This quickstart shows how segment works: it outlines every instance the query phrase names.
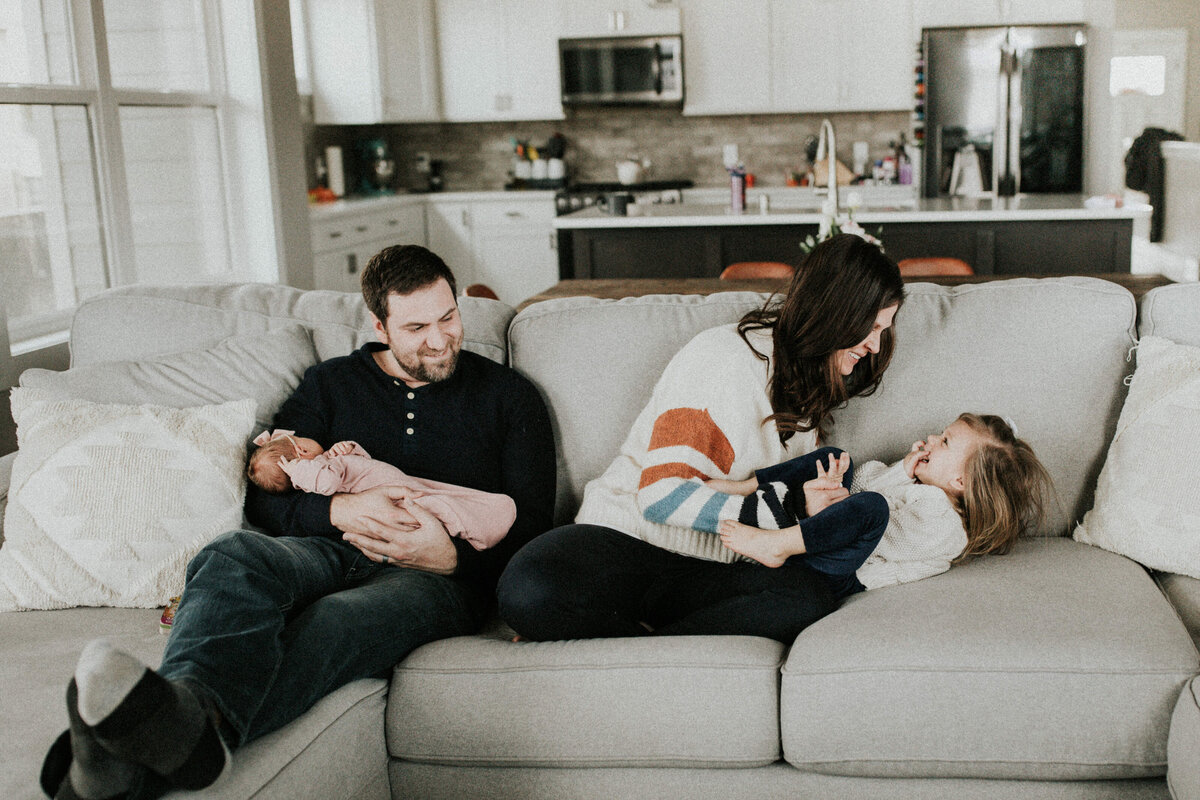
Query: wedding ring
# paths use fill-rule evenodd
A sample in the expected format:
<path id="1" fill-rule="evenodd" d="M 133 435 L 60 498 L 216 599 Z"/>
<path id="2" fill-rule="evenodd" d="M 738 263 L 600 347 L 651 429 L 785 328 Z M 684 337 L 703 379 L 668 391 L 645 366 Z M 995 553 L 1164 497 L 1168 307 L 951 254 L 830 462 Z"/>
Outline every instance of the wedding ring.
<path id="1" fill-rule="evenodd" d="M 385 565 L 388 565 L 390 561 L 389 557 L 385 555 L 382 559 L 382 563 Z"/>

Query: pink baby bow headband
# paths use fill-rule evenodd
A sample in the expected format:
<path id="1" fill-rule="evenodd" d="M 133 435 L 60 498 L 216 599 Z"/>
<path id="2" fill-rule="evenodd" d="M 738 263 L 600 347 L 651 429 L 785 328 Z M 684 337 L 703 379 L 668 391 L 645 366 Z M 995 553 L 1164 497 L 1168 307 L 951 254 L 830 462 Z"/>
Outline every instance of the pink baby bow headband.
<path id="1" fill-rule="evenodd" d="M 253 440 L 253 444 L 257 446 L 261 446 L 265 445 L 276 438 L 287 436 L 294 436 L 295 431 L 290 430 L 277 429 L 273 431 L 264 431 L 256 436 Z"/>

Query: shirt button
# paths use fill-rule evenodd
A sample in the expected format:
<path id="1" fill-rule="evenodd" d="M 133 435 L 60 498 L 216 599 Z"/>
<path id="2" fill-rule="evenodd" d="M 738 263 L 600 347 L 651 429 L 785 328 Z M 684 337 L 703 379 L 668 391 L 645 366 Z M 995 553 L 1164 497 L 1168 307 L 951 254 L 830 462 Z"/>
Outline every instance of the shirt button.
<path id="1" fill-rule="evenodd" d="M 407 399 L 411 399 L 409 400 L 415 399 L 415 394 L 411 392 L 410 391 L 407 395 Z"/>
<path id="2" fill-rule="evenodd" d="M 408 412 L 407 414 L 407 418 L 411 420 L 415 418 L 415 414 L 412 412 Z"/>
<path id="3" fill-rule="evenodd" d="M 394 385 L 399 386 L 400 384 L 401 383 L 397 380 L 395 380 L 393 381 Z"/>
<path id="4" fill-rule="evenodd" d="M 414 433 L 414 429 L 410 427 L 406 429 L 406 434 L 411 435 Z"/>

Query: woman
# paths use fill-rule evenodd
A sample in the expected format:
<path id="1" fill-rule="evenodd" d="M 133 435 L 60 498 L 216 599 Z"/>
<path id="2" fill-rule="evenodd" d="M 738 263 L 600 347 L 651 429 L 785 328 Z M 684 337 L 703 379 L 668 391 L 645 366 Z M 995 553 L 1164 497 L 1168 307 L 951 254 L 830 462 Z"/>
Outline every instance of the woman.
<path id="1" fill-rule="evenodd" d="M 836 608 L 836 595 L 825 577 L 800 563 L 773 568 L 741 559 L 723 545 L 716 528 L 723 519 L 774 517 L 765 492 L 739 497 L 704 485 L 705 479 L 745 479 L 757 470 L 814 450 L 832 412 L 852 397 L 872 393 L 890 361 L 894 345 L 892 321 L 903 300 L 903 284 L 896 264 L 877 247 L 850 233 L 827 239 L 804 258 L 783 299 L 749 313 L 736 325 L 719 326 L 699 334 L 672 358 L 617 456 L 605 473 L 588 484 L 576 522 L 545 533 L 514 555 L 497 588 L 501 615 L 524 639 L 541 640 L 668 634 L 759 634 L 789 644 L 803 628 Z"/>

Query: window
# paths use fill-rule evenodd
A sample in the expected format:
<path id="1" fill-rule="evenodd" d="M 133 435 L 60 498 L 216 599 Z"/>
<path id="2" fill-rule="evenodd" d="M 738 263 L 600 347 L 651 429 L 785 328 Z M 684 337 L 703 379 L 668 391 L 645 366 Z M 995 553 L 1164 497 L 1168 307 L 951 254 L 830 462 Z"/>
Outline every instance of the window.
<path id="1" fill-rule="evenodd" d="M 226 92 L 222 4 L 213 0 L 0 0 L 0 153 L 0 283 L 9 336 L 14 351 L 43 336 L 64 330 L 75 306 L 87 296 L 109 287 L 138 282 L 175 283 L 233 280 L 232 243 L 242 222 L 229 195 L 233 137 L 237 124 Z"/>

